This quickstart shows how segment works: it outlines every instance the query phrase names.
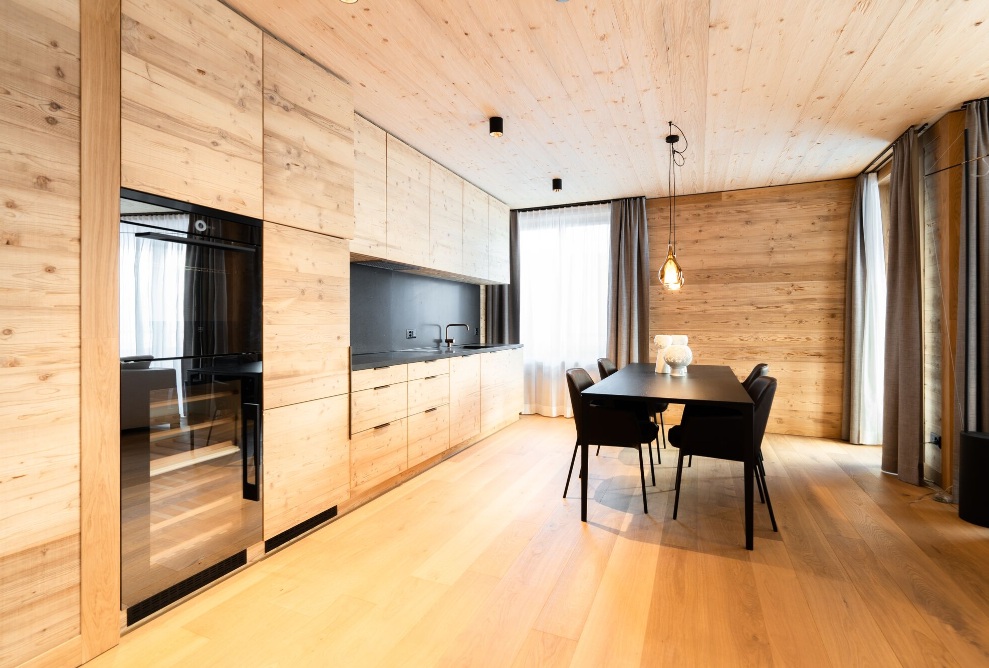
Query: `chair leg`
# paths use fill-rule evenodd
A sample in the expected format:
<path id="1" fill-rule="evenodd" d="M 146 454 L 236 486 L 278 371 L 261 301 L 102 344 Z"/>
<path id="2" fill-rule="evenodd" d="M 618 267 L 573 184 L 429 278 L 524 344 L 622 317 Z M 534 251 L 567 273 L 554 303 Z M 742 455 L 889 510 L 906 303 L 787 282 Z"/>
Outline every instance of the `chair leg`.
<path id="1" fill-rule="evenodd" d="M 762 482 L 757 469 L 754 469 L 753 473 L 755 478 L 756 486 L 759 496 L 761 503 L 765 504 L 765 499 Z"/>
<path id="2" fill-rule="evenodd" d="M 761 461 L 757 465 L 757 473 L 761 480 L 762 486 L 765 492 L 766 504 L 768 508 L 773 529 L 774 532 L 778 532 L 778 528 L 771 502 L 769 495 L 768 488 L 766 484 L 764 467 Z"/>
<path id="3" fill-rule="evenodd" d="M 679 498 L 680 494 L 681 480 L 684 456 L 681 449 L 678 455 L 678 459 L 677 472 L 675 484 L 675 500 L 673 512 L 673 520 L 677 518 Z"/>
<path id="4" fill-rule="evenodd" d="M 645 480 L 644 471 L 644 466 L 642 452 L 640 445 L 638 449 L 638 453 L 640 464 L 640 475 L 642 494 L 643 499 L 644 513 L 648 514 L 648 509 L 647 504 Z"/>
<path id="5" fill-rule="evenodd" d="M 655 471 L 652 454 L 652 440 L 646 446 L 649 456 L 651 470 L 652 482 L 652 486 L 656 486 Z"/>
<path id="6" fill-rule="evenodd" d="M 570 479 L 572 475 L 572 470 L 574 466 L 576 456 L 578 451 L 579 445 L 579 441 L 575 444 L 572 457 L 565 487 L 563 495 L 563 498 L 566 498 L 567 493 Z"/>
<path id="7" fill-rule="evenodd" d="M 599 445 L 597 449 L 595 457 L 596 455 L 597 457 L 600 453 L 600 450 L 601 446 Z"/>
<path id="8" fill-rule="evenodd" d="M 691 467 L 692 467 L 692 455 L 690 455 L 688 461 L 688 468 Z"/>
<path id="9" fill-rule="evenodd" d="M 665 431 L 665 424 L 662 411 L 659 414 L 660 424 L 660 428 L 661 426 L 660 432 L 662 435 L 663 445 L 663 449 L 666 449 L 667 445 Z"/>

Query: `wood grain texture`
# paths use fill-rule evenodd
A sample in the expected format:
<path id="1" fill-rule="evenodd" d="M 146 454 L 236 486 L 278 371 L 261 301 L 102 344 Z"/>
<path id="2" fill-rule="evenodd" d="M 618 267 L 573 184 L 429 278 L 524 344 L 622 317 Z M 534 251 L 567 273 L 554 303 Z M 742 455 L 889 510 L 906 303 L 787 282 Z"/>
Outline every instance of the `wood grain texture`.
<path id="1" fill-rule="evenodd" d="M 264 411 L 264 536 L 266 540 L 346 500 L 350 492 L 350 445 L 348 427 L 348 396 L 343 395 Z"/>
<path id="2" fill-rule="evenodd" d="M 510 210 L 508 206 L 492 197 L 489 197 L 488 240 L 488 267 L 487 278 L 494 283 L 505 284 L 510 283 Z"/>
<path id="3" fill-rule="evenodd" d="M 119 642 L 120 577 L 119 382 L 119 323 L 118 274 L 120 165 L 120 0 L 86 0 L 80 3 L 82 60 L 81 113 L 81 400 L 81 460 L 80 464 L 82 661 L 89 660 Z"/>
<path id="4" fill-rule="evenodd" d="M 81 270 L 80 266 L 81 26 L 79 4 L 66 0 L 14 0 L 0 4 L 0 68 L 3 92 L 0 103 L 0 199 L 4 204 L 0 227 L 0 425 L 3 444 L 0 448 L 0 666 L 14 666 L 57 650 L 81 635 L 80 478 Z"/>
<path id="5" fill-rule="evenodd" d="M 413 363 L 407 365 L 408 370 L 407 375 L 409 381 L 422 379 L 433 376 L 449 373 L 452 359 L 446 358 Z"/>
<path id="6" fill-rule="evenodd" d="M 383 426 L 362 431 L 351 436 L 351 495 L 366 491 L 398 475 L 408 467 L 408 428 L 406 419 L 400 419 Z"/>
<path id="7" fill-rule="evenodd" d="M 269 35 L 263 38 L 264 150 L 264 220 L 347 239 L 354 237 L 354 171 L 353 102 L 350 87 L 332 74 Z"/>
<path id="8" fill-rule="evenodd" d="M 442 405 L 448 404 L 450 399 L 450 378 L 449 374 L 444 374 L 408 381 L 408 410 L 409 416 Z"/>
<path id="9" fill-rule="evenodd" d="M 968 46 L 987 42 L 989 27 L 983 2 L 959 2 L 834 0 L 826 4 L 709 0 L 694 2 L 615 0 L 593 6 L 523 0 L 489 3 L 448 0 L 349 7 L 303 1 L 228 0 L 235 7 L 352 82 L 358 112 L 516 209 L 635 196 L 664 197 L 668 194 L 665 135 L 667 119 L 678 123 L 691 143 L 678 192 L 691 194 L 854 177 L 874 156 L 911 124 L 931 123 L 966 100 L 986 96 L 985 57 Z M 489 116 L 505 117 L 505 137 L 495 139 L 486 133 Z M 564 169 L 565 191 L 554 194 L 548 185 Z"/>
<path id="10" fill-rule="evenodd" d="M 411 467 L 442 453 L 449 448 L 449 405 L 442 405 L 423 412 L 409 415 L 407 422 L 408 428 L 408 465 Z"/>
<path id="11" fill-rule="evenodd" d="M 429 210 L 430 188 L 429 182 L 430 162 L 428 158 L 411 147 L 389 134 L 387 140 L 387 259 L 419 266 L 429 265 Z"/>
<path id="12" fill-rule="evenodd" d="M 122 0 L 122 66 L 121 77 L 122 151 L 121 180 L 124 187 L 262 218 L 262 41 L 260 29 L 215 0 Z"/>
<path id="13" fill-rule="evenodd" d="M 405 383 L 408 379 L 408 365 L 400 364 L 391 366 L 369 369 L 353 371 L 351 375 L 351 390 L 355 392 L 398 383 Z"/>
<path id="14" fill-rule="evenodd" d="M 349 343 L 350 296 L 349 245 L 346 240 L 266 222 L 264 227 L 263 298 L 263 337 L 265 405 L 270 408 L 342 394 L 349 391 L 350 360 Z"/>
<path id="15" fill-rule="evenodd" d="M 397 383 L 390 385 L 351 393 L 351 433 L 355 434 L 377 426 L 403 419 L 408 416 L 408 383 Z"/>
<path id="16" fill-rule="evenodd" d="M 489 274 L 488 267 L 488 222 L 489 208 L 488 204 L 489 196 L 471 183 L 465 182 L 463 196 L 463 273 L 486 280 Z"/>
<path id="17" fill-rule="evenodd" d="M 354 150 L 355 160 L 354 183 L 354 202 L 355 224 L 354 237 L 351 243 L 352 252 L 374 258 L 385 258 L 387 254 L 386 198 L 387 188 L 386 167 L 387 153 L 386 132 L 359 115 L 354 116 Z"/>
<path id="18" fill-rule="evenodd" d="M 650 338 L 657 334 L 687 334 L 696 364 L 727 364 L 743 379 L 756 363 L 766 362 L 780 382 L 768 428 L 774 432 L 838 438 L 841 424 L 846 239 L 853 182 L 848 180 L 683 197 L 677 199 L 677 256 L 685 273 L 685 285 L 679 292 L 665 291 L 658 282 L 658 269 L 666 254 L 668 210 L 666 200 L 647 200 L 650 243 Z M 666 424 L 676 421 L 679 411 L 671 408 Z M 657 353 L 651 346 L 650 361 Z"/>
<path id="19" fill-rule="evenodd" d="M 436 162 L 430 161 L 430 168 L 429 267 L 438 270 L 459 274 L 463 273 L 463 198 L 464 180 Z"/>
<path id="20" fill-rule="evenodd" d="M 473 355 L 450 359 L 450 441 L 452 447 L 471 440 L 480 434 L 480 367 L 481 355 Z"/>
<path id="21" fill-rule="evenodd" d="M 522 405 L 523 373 L 521 348 L 480 354 L 481 408 L 481 435 L 488 435 L 518 420 Z"/>
<path id="22" fill-rule="evenodd" d="M 953 459 L 959 431 L 955 426 L 955 378 L 953 361 L 956 357 L 959 256 L 965 152 L 965 112 L 957 111 L 945 115 L 922 136 L 925 151 L 924 178 L 926 259 L 924 273 L 925 434 L 934 433 L 942 435 L 942 446 L 925 445 L 926 459 L 938 467 L 928 466 L 925 474 L 945 489 L 950 489 L 953 482 Z"/>

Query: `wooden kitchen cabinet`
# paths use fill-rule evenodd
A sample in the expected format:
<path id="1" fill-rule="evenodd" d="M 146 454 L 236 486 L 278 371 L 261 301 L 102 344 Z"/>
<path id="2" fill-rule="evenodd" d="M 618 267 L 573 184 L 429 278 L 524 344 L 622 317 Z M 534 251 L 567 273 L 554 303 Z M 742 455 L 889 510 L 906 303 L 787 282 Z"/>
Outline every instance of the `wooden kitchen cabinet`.
<path id="1" fill-rule="evenodd" d="M 354 115 L 352 94 L 349 86 L 323 68 L 272 37 L 265 35 L 263 64 L 264 130 L 264 220 L 347 239 L 354 236 L 354 148 L 353 131 Z"/>
<path id="2" fill-rule="evenodd" d="M 354 115 L 354 204 L 355 226 L 351 249 L 352 253 L 383 259 L 387 256 L 386 199 L 387 186 L 386 169 L 386 132 L 361 117 Z"/>
<path id="3" fill-rule="evenodd" d="M 480 364 L 482 355 L 472 355 L 450 359 L 450 446 L 454 447 L 477 438 L 480 434 L 481 391 L 480 382 Z"/>
<path id="4" fill-rule="evenodd" d="M 121 186 L 258 218 L 262 218 L 262 31 L 221 3 L 210 0 L 159 0 L 155 2 L 123 0 L 121 8 Z"/>
<path id="5" fill-rule="evenodd" d="M 264 496 L 264 536 L 267 540 L 348 499 L 350 495 L 350 444 L 348 428 L 348 396 L 344 395 L 264 410 Z"/>
<path id="6" fill-rule="evenodd" d="M 510 210 L 508 206 L 493 197 L 489 197 L 488 238 L 488 269 L 487 278 L 494 283 L 505 284 L 510 283 Z"/>
<path id="7" fill-rule="evenodd" d="M 463 274 L 463 196 L 464 180 L 437 163 L 431 161 L 430 180 L 430 194 L 429 243 L 430 249 L 429 268 L 459 274 Z"/>
<path id="8" fill-rule="evenodd" d="M 522 407 L 521 391 L 523 386 L 522 349 L 510 349 L 481 355 L 481 434 L 487 436 L 517 420 Z"/>
<path id="9" fill-rule="evenodd" d="M 407 419 L 401 419 L 351 435 L 351 492 L 355 494 L 365 491 L 398 475 L 408 467 L 408 442 Z"/>
<path id="10" fill-rule="evenodd" d="M 271 408 L 348 393 L 350 370 L 350 290 L 349 243 L 345 240 L 272 223 L 265 223 L 263 253 L 263 320 L 264 398 L 266 407 Z"/>
<path id="11" fill-rule="evenodd" d="M 386 195 L 387 211 L 387 260 L 423 267 L 429 264 L 429 235 L 430 159 L 394 137 L 389 135 L 387 139 L 387 191 Z"/>
<path id="12" fill-rule="evenodd" d="M 407 383 L 398 383 L 351 393 L 351 433 L 355 434 L 377 426 L 403 419 L 408 415 L 408 392 Z"/>
<path id="13" fill-rule="evenodd" d="M 440 454 L 449 448 L 449 405 L 441 405 L 413 415 L 408 417 L 408 466 L 412 467 L 432 457 Z"/>
<path id="14" fill-rule="evenodd" d="M 464 275 L 486 280 L 488 276 L 488 234 L 489 196 L 471 183 L 465 182 L 463 193 L 463 270 Z"/>
<path id="15" fill-rule="evenodd" d="M 450 393 L 449 374 L 443 374 L 416 380 L 410 380 L 408 384 L 408 392 L 409 400 L 408 409 L 410 415 L 441 405 L 449 404 Z"/>
<path id="16" fill-rule="evenodd" d="M 351 391 L 356 392 L 393 384 L 404 383 L 408 380 L 408 365 L 400 364 L 398 365 L 353 371 L 351 375 Z"/>

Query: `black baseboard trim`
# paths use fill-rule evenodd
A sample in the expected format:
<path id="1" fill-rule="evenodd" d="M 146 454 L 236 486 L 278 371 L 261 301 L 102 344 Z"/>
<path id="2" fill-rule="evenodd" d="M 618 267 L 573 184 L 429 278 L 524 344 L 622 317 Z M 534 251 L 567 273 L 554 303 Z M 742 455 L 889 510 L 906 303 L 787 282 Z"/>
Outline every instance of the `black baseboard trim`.
<path id="1" fill-rule="evenodd" d="M 181 599 L 197 590 L 247 564 L 247 550 L 242 550 L 236 554 L 223 560 L 136 604 L 127 608 L 127 626 L 131 626 L 145 618 Z"/>
<path id="2" fill-rule="evenodd" d="M 264 542 L 265 552 L 270 552 L 276 549 L 316 527 L 336 517 L 337 515 L 337 505 L 316 515 L 309 519 L 304 521 L 269 539 Z"/>

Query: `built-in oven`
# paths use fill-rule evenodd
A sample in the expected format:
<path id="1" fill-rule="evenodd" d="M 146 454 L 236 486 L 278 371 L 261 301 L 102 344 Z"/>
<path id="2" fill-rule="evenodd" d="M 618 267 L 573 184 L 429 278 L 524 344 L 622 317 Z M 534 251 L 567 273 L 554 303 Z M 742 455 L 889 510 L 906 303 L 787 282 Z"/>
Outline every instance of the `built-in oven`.
<path id="1" fill-rule="evenodd" d="M 261 221 L 125 190 L 121 202 L 120 248 L 121 602 L 130 625 L 247 562 L 247 549 L 262 542 L 261 483 L 262 470 Z"/>

